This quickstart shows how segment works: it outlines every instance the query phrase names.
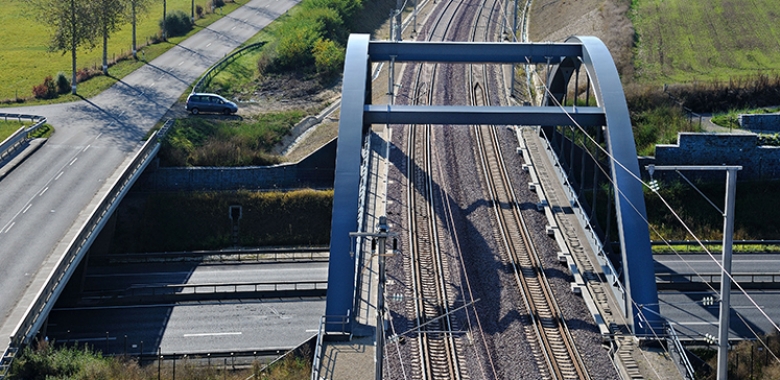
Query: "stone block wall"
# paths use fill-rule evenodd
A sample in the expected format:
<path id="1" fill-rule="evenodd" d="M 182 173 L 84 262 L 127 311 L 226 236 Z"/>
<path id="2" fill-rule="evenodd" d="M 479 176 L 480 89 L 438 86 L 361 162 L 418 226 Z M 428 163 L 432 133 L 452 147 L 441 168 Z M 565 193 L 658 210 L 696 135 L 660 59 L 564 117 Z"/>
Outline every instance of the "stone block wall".
<path id="1" fill-rule="evenodd" d="M 780 114 L 776 113 L 771 114 L 742 114 L 738 115 L 738 124 L 744 129 L 754 131 L 767 131 L 780 132 Z"/>
<path id="2" fill-rule="evenodd" d="M 693 133 L 678 133 L 678 144 L 656 145 L 655 157 L 653 161 L 639 160 L 644 175 L 646 171 L 644 167 L 648 162 L 657 165 L 740 165 L 744 168 L 737 175 L 738 180 L 764 180 L 780 178 L 780 147 L 772 146 L 759 146 L 757 134 Z M 725 178 L 723 173 L 712 174 L 712 179 L 719 178 Z M 707 175 L 695 174 L 690 175 L 696 178 L 707 178 Z M 677 175 L 672 172 L 664 175 Z M 685 173 L 687 177 L 690 173 Z"/>

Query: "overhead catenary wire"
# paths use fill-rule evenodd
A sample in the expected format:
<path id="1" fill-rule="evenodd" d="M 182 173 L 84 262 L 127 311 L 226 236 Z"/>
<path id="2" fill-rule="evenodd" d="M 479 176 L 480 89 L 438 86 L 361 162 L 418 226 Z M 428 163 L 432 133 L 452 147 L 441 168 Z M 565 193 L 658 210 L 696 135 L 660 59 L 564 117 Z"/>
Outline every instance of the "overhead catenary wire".
<path id="1" fill-rule="evenodd" d="M 657 190 L 653 190 L 664 205 L 672 214 L 683 227 L 686 231 L 699 245 L 719 268 L 721 272 L 726 274 L 734 284 L 757 310 L 772 326 L 776 331 L 780 332 L 780 328 L 752 297 L 748 293 L 740 283 L 733 278 L 731 274 L 726 272 L 722 264 L 714 256 L 706 246 L 682 219 L 676 211 L 671 206 L 665 198 L 659 194 Z M 552 94 L 544 81 L 543 86 L 545 92 L 580 131 L 582 131 L 594 144 L 599 149 L 617 165 L 621 168 L 633 178 L 638 181 L 644 186 L 652 189 L 648 184 L 625 167 L 626 166 L 613 156 L 603 147 L 596 142 L 585 130 L 569 113 Z M 636 210 L 636 208 L 622 192 L 620 188 L 616 188 L 618 193 L 622 197 Z M 612 182 L 611 177 L 607 176 L 610 182 Z"/>

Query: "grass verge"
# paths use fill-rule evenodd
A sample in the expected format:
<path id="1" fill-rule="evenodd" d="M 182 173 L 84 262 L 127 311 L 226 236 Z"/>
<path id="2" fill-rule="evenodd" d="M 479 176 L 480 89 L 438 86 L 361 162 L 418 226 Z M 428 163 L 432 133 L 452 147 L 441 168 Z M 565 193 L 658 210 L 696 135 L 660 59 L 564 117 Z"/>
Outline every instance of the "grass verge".
<path id="1" fill-rule="evenodd" d="M 738 116 L 741 114 L 758 114 L 775 113 L 780 112 L 780 107 L 774 107 L 772 108 L 746 109 L 736 110 L 731 110 L 725 113 L 720 113 L 712 116 L 712 122 L 722 127 L 734 129 L 739 129 Z"/>
<path id="2" fill-rule="evenodd" d="M 142 367 L 134 359 L 126 357 L 106 357 L 89 346 L 55 348 L 45 342 L 35 349 L 27 347 L 18 358 L 14 361 L 9 380 L 66 379 L 98 380 L 103 379 L 126 380 L 142 380 L 175 379 L 177 371 L 179 379 L 202 380 L 224 379 L 235 380 L 243 380 L 251 378 L 273 380 L 295 380 L 307 378 L 311 375 L 311 363 L 308 358 L 294 358 L 289 356 L 264 368 L 260 361 L 255 361 L 250 368 L 235 370 L 219 365 L 205 365 L 189 359 L 179 359 L 178 364 L 168 361 L 159 366 L 154 363 Z"/>
<path id="3" fill-rule="evenodd" d="M 0 121 L 0 142 L 4 141 L 7 138 L 22 127 L 26 127 L 32 124 L 28 122 L 8 121 Z M 44 125 L 37 129 L 32 135 L 33 138 L 48 138 L 54 131 L 52 126 L 48 124 L 44 124 Z"/>
<path id="4" fill-rule="evenodd" d="M 172 128 L 167 135 L 159 155 L 163 166 L 217 166 L 224 167 L 247 166 L 262 166 L 280 163 L 280 158 L 267 153 L 273 146 L 279 142 L 304 115 L 304 111 L 295 110 L 291 111 L 259 114 L 247 117 L 190 117 L 176 120 Z"/>
<path id="5" fill-rule="evenodd" d="M 0 17 L 0 60 L 4 68 L 0 73 L 0 99 L 12 100 L 0 106 L 19 106 L 15 99 L 32 97 L 32 87 L 41 83 L 47 75 L 55 76 L 60 72 L 67 73 L 70 79 L 71 66 L 70 55 L 53 52 L 48 52 L 47 46 L 50 36 L 46 27 L 36 22 L 30 10 L 17 1 L 9 0 L 0 0 L 4 10 Z M 78 84 L 79 95 L 88 98 L 96 95 L 108 88 L 122 78 L 145 64 L 144 60 L 136 60 L 131 58 L 131 26 L 127 23 L 109 39 L 109 60 L 115 60 L 119 57 L 130 57 L 130 59 L 121 60 L 109 69 L 110 76 L 98 76 Z M 236 0 L 227 3 L 220 13 L 205 13 L 203 18 L 196 20 L 196 27 L 185 36 L 169 38 L 168 42 L 149 45 L 141 49 L 146 61 L 150 61 L 176 45 L 250 0 Z M 139 47 L 159 34 L 159 20 L 162 14 L 162 2 L 154 2 L 147 13 L 139 20 L 137 33 Z M 102 44 L 94 49 L 82 49 L 78 51 L 78 68 L 93 67 L 102 67 Z M 167 11 L 181 10 L 190 15 L 192 0 L 167 0 Z M 24 105 L 57 103 L 81 100 L 78 96 L 65 95 L 54 99 L 46 100 L 33 99 L 26 101 Z M 196 0 L 194 4 L 207 8 L 208 0 Z"/>

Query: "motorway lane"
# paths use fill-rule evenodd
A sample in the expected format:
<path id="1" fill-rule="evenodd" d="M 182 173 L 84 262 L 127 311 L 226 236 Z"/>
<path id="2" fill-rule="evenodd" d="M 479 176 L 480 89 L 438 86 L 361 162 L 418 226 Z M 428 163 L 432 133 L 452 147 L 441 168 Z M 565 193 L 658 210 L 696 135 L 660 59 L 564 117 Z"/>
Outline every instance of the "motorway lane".
<path id="1" fill-rule="evenodd" d="M 144 354 L 156 353 L 158 346 L 163 354 L 186 354 L 293 348 L 316 334 L 325 303 L 324 297 L 286 300 L 278 299 L 255 300 L 132 307 L 54 309 L 50 315 L 47 336 L 56 342 L 71 342 L 89 343 L 99 350 L 117 354 L 124 353 L 124 336 L 127 335 L 128 352 L 136 356 L 140 351 L 140 342 L 144 341 Z"/>
<path id="2" fill-rule="evenodd" d="M 654 255 L 655 267 L 656 273 L 698 274 L 719 274 L 721 271 L 720 267 L 706 254 L 681 254 L 680 256 L 674 255 Z M 780 254 L 769 253 L 763 254 L 745 254 L 741 253 L 732 255 L 732 273 L 748 274 L 749 273 L 771 273 L 780 274 Z M 721 261 L 721 252 L 713 252 L 713 256 L 716 258 L 718 263 Z"/>
<path id="3" fill-rule="evenodd" d="M 277 282 L 327 281 L 328 262 L 313 262 L 291 263 L 280 263 L 209 264 L 187 263 L 155 264 L 129 264 L 106 267 L 89 267 L 84 286 L 84 291 L 99 291 L 124 289 L 134 286 L 142 286 L 176 284 L 197 284 Z"/>
<path id="4" fill-rule="evenodd" d="M 84 222 L 96 204 L 95 194 L 109 187 L 108 180 L 125 164 L 139 148 L 143 137 L 196 78 L 214 63 L 295 4 L 294 0 L 254 0 L 208 27 L 120 81 L 108 90 L 93 98 L 75 103 L 4 109 L 5 113 L 23 113 L 45 116 L 57 131 L 48 142 L 0 182 L 0 305 L 0 312 L 3 318 L 0 334 L 10 333 L 18 321 L 8 321 L 7 317 L 31 282 L 41 264 L 52 255 L 61 255 L 64 250 L 63 237 L 73 233 L 72 227 Z M 26 309 L 26 305 L 15 306 Z M 49 274 L 41 273 L 44 278 Z"/>
<path id="5" fill-rule="evenodd" d="M 659 292 L 660 312 L 675 328 L 684 340 L 695 339 L 703 342 L 705 333 L 717 336 L 719 311 L 719 306 L 717 302 L 711 306 L 702 306 L 701 301 L 704 296 L 717 296 L 712 292 L 693 292 L 663 291 Z M 768 334 L 776 331 L 774 324 L 780 323 L 780 305 L 777 301 L 780 296 L 780 291 L 774 290 L 752 290 L 748 293 L 761 308 L 757 309 L 744 294 L 737 290 L 731 292 L 731 306 L 729 339 L 755 339 L 754 331 L 759 334 Z M 764 316 L 762 312 L 768 314 L 769 320 Z M 738 317 L 737 312 L 741 315 L 744 321 Z"/>

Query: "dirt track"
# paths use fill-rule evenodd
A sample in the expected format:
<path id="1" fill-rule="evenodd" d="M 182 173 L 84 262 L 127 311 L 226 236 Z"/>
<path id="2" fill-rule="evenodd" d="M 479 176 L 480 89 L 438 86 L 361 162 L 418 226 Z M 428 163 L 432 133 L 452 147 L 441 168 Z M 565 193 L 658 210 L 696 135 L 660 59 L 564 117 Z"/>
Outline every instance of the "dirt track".
<path id="1" fill-rule="evenodd" d="M 632 53 L 634 30 L 631 22 L 627 16 L 630 0 L 534 0 L 531 9 L 529 27 L 529 39 L 534 42 L 547 41 L 562 41 L 573 35 L 586 35 L 595 36 L 603 40 L 611 52 L 621 75 L 625 77 L 633 74 Z"/>

